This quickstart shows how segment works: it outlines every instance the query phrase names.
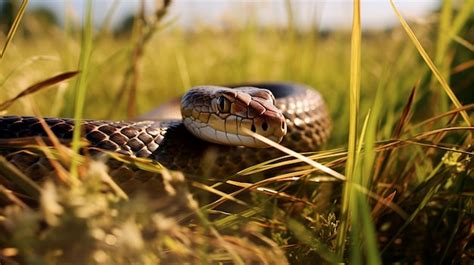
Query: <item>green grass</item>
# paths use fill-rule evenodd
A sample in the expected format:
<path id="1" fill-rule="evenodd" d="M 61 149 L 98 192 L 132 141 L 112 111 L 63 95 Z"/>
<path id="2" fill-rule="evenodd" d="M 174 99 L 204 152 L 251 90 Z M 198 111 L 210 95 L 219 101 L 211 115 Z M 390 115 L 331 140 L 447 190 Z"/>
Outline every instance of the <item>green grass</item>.
<path id="1" fill-rule="evenodd" d="M 152 20 L 139 17 L 130 35 L 114 35 L 104 29 L 94 36 L 90 22 L 81 30 L 69 20 L 64 30 L 26 15 L 0 61 L 0 103 L 13 98 L 25 90 L 59 73 L 81 70 L 76 80 L 62 81 L 55 88 L 28 93 L 2 113 L 101 119 L 124 119 L 135 113 L 143 113 L 181 94 L 191 86 L 202 84 L 225 84 L 274 80 L 288 80 L 314 86 L 324 95 L 331 112 L 334 130 L 328 144 L 322 151 L 305 154 L 314 161 L 301 165 L 297 155 L 260 164 L 240 172 L 239 176 L 220 176 L 227 183 L 185 179 L 179 172 L 170 172 L 150 162 L 113 155 L 117 159 L 162 176 L 163 182 L 134 183 L 142 192 L 123 193 L 120 180 L 111 181 L 102 164 L 60 148 L 57 152 L 47 151 L 48 157 L 58 161 L 55 170 L 64 166 L 61 180 L 38 187 L 0 158 L 0 172 L 23 188 L 23 193 L 13 194 L 0 183 L 0 197 L 12 203 L 0 209 L 0 262 L 40 263 L 129 264 L 183 263 L 234 263 L 305 264 L 346 262 L 352 264 L 408 263 L 455 264 L 472 262 L 473 174 L 472 105 L 466 106 L 469 86 L 460 87 L 451 70 L 472 58 L 453 64 L 470 50 L 456 43 L 472 44 L 472 0 L 466 0 L 455 10 L 451 1 L 444 2 L 440 12 L 422 26 L 400 18 L 401 25 L 389 31 L 361 32 L 357 16 L 351 31 L 338 30 L 326 35 L 294 29 L 291 1 L 286 1 L 289 23 L 286 29 L 260 28 L 251 21 L 241 28 L 231 27 L 228 31 L 198 24 L 191 32 L 158 21 L 167 13 L 160 9 Z M 291 171 L 277 170 L 262 179 L 262 172 L 293 165 Z M 71 185 L 75 176 L 79 176 L 80 185 Z M 236 187 L 237 191 L 229 193 L 225 185 Z M 473 75 L 473 68 L 466 68 L 465 73 Z M 42 148 L 31 147 L 31 151 L 42 152 Z M 33 200 L 39 208 L 27 206 Z"/>
<path id="2" fill-rule="evenodd" d="M 87 90 L 87 82 L 89 71 L 90 58 L 92 53 L 93 27 L 92 1 L 88 0 L 86 5 L 85 20 L 85 24 L 82 31 L 81 50 L 78 69 L 81 72 L 76 82 L 74 89 L 74 96 L 67 101 L 74 102 L 74 115 L 75 123 L 72 142 L 72 149 L 74 153 L 79 153 L 81 136 L 81 123 L 80 121 L 83 117 L 83 111 L 85 103 L 85 97 Z M 76 159 L 73 159 L 70 170 L 72 178 L 77 178 L 77 164 L 75 163 Z"/>
<path id="3" fill-rule="evenodd" d="M 347 232 L 351 223 L 355 226 L 361 227 L 364 224 L 355 220 L 359 214 L 357 204 L 359 199 L 354 188 L 354 184 L 360 184 L 361 176 L 355 172 L 356 163 L 360 154 L 360 148 L 358 148 L 357 136 L 358 132 L 359 108 L 360 94 L 361 62 L 361 33 L 360 0 L 355 0 L 353 6 L 353 17 L 351 42 L 350 81 L 348 95 L 349 93 L 349 125 L 348 148 L 348 155 L 345 170 L 346 180 L 343 188 L 341 212 L 340 218 L 341 224 L 337 237 L 337 249 L 339 257 L 341 260 L 344 256 L 347 238 Z M 354 242 L 357 247 L 360 246 L 358 230 L 354 230 Z M 351 262 L 361 263 L 360 257 L 355 257 L 358 255 L 352 255 Z M 362 144 L 359 141 L 359 146 Z"/>

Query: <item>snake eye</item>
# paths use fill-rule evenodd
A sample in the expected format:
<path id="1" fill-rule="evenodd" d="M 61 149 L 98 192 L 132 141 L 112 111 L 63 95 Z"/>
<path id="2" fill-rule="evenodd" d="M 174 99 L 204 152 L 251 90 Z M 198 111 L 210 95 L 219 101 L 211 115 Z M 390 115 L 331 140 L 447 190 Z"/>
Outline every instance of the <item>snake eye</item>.
<path id="1" fill-rule="evenodd" d="M 230 111 L 230 101 L 226 98 L 224 96 L 220 96 L 217 100 L 217 106 L 219 111 L 223 113 L 226 113 Z"/>

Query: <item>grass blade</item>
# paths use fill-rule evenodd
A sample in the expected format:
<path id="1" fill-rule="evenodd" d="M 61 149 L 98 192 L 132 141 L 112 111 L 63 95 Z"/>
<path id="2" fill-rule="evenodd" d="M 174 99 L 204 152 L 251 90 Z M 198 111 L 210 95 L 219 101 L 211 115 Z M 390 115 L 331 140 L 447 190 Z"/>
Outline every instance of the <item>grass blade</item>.
<path id="1" fill-rule="evenodd" d="M 73 130 L 72 148 L 73 152 L 77 154 L 80 148 L 81 128 L 81 122 L 85 100 L 87 81 L 92 50 L 93 28 L 92 7 L 92 0 L 88 0 L 86 3 L 85 24 L 83 31 L 79 67 L 82 72 L 76 84 L 75 91 L 76 98 L 74 116 L 75 121 L 74 132 Z M 73 158 L 70 171 L 73 179 L 77 176 L 77 162 Z"/>
<path id="2" fill-rule="evenodd" d="M 357 134 L 358 118 L 359 102 L 360 82 L 361 74 L 360 70 L 361 50 L 361 31 L 360 8 L 360 0 L 354 0 L 353 5 L 353 18 L 351 44 L 351 61 L 350 82 L 349 95 L 350 93 L 349 112 L 349 127 L 348 150 L 348 156 L 345 173 L 346 177 L 346 183 L 344 184 L 342 201 L 341 216 L 341 224 L 337 235 L 336 246 L 339 258 L 343 258 L 345 250 L 346 237 L 350 222 L 350 213 L 349 208 L 352 188 L 351 181 L 352 181 L 355 167 L 357 147 Z"/>
<path id="3" fill-rule="evenodd" d="M 29 1 L 27 0 L 23 0 L 21 4 L 17 14 L 9 31 L 7 35 L 6 41 L 0 54 L 0 59 L 3 59 L 3 57 L 17 30 L 21 20 L 24 14 Z"/>
<path id="4" fill-rule="evenodd" d="M 357 193 L 358 195 L 356 200 L 357 208 L 357 220 L 358 224 L 362 228 L 361 231 L 356 231 L 365 241 L 363 245 L 365 247 L 366 261 L 364 264 L 382 264 L 378 247 L 377 242 L 377 235 L 373 221 L 369 204 L 364 196 L 362 196 L 362 193 Z M 357 244 L 354 250 L 358 251 Z"/>
<path id="5" fill-rule="evenodd" d="M 449 32 L 450 25 L 452 18 L 452 0 L 446 0 L 442 2 L 440 22 L 438 33 L 437 46 L 435 57 L 435 61 L 438 66 L 442 65 L 442 70 L 447 70 L 445 65 L 443 65 L 443 60 L 450 41 L 450 35 L 444 33 Z"/>
<path id="6" fill-rule="evenodd" d="M 381 252 L 384 253 L 402 232 L 415 218 L 418 214 L 428 203 L 431 198 L 436 192 L 439 188 L 441 184 L 441 180 L 440 179 L 432 181 L 431 180 L 431 179 L 435 177 L 436 174 L 438 174 L 442 167 L 442 166 L 441 162 L 431 173 L 426 179 L 431 181 L 429 184 L 430 187 L 429 187 L 428 191 L 424 194 L 423 198 L 412 213 L 405 222 L 392 237 Z"/>
<path id="7" fill-rule="evenodd" d="M 337 179 L 342 180 L 342 181 L 346 180 L 346 177 L 338 172 L 333 170 L 302 155 L 270 140 L 264 137 L 245 128 L 242 128 L 243 132 L 267 144 L 280 150 L 281 151 L 286 153 L 312 166 L 317 169 L 321 170 L 321 171 L 330 175 Z"/>
<path id="8" fill-rule="evenodd" d="M 21 92 L 16 96 L 15 97 L 4 102 L 0 104 L 0 111 L 5 110 L 12 104 L 19 99 L 27 95 L 29 95 L 43 89 L 50 87 L 59 83 L 63 81 L 71 78 L 78 74 L 78 71 L 70 71 L 72 72 L 68 72 L 62 73 L 47 79 L 39 82 L 30 86 Z"/>
<path id="9" fill-rule="evenodd" d="M 451 36 L 456 36 L 468 20 L 471 15 L 474 8 L 474 0 L 467 0 L 463 3 L 465 4 L 459 8 L 459 12 L 457 16 L 455 18 L 452 24 L 451 31 Z"/>
<path id="10" fill-rule="evenodd" d="M 29 196 L 35 199 L 39 198 L 41 191 L 41 187 L 24 174 L 17 168 L 9 162 L 4 157 L 0 156 L 0 172 L 3 177 L 10 178 L 11 182 L 16 184 Z"/>
<path id="11" fill-rule="evenodd" d="M 441 73 L 435 65 L 421 44 L 418 40 L 415 34 L 412 30 L 395 5 L 393 0 L 389 0 L 391 6 L 399 20 L 402 26 L 422 57 L 427 65 L 431 70 L 434 75 L 440 84 L 455 106 L 457 108 L 461 108 L 462 105 L 454 93 Z M 465 111 L 460 111 L 461 115 L 468 126 L 472 126 L 470 121 L 469 116 Z"/>

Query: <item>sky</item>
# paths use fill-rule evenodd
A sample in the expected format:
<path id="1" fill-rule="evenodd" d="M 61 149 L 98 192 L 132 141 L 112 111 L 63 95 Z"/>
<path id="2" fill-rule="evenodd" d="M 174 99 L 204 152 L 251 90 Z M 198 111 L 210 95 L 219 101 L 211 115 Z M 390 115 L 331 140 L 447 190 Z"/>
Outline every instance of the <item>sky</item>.
<path id="1" fill-rule="evenodd" d="M 174 0 L 168 16 L 173 18 L 176 24 L 185 27 L 192 27 L 198 23 L 217 25 L 223 25 L 227 22 L 243 23 L 250 18 L 257 19 L 258 23 L 265 25 L 287 25 L 287 12 L 285 0 L 197 0 Z M 350 27 L 352 18 L 352 0 L 291 0 L 295 23 L 299 27 L 307 27 L 316 25 L 323 29 L 330 29 L 344 27 Z M 361 11 L 363 27 L 367 29 L 382 28 L 399 23 L 390 7 L 389 0 L 361 0 Z M 112 25 L 119 25 L 123 18 L 137 10 L 139 0 L 94 0 L 95 24 L 100 25 L 114 2 L 119 3 L 112 19 Z M 54 11 L 60 20 L 64 19 L 65 10 L 70 9 L 79 20 L 83 16 L 85 0 L 31 0 L 28 9 L 40 7 L 47 7 Z M 409 19 L 421 19 L 427 14 L 439 6 L 440 0 L 395 0 L 395 3 L 405 17 Z M 146 0 L 147 10 L 153 10 L 154 5 L 160 0 Z"/>

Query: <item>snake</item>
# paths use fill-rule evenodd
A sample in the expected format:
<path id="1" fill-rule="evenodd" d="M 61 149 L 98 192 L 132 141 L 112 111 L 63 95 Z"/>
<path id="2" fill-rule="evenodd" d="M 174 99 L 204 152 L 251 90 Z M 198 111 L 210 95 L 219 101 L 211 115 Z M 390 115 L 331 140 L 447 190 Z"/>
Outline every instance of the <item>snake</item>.
<path id="1" fill-rule="evenodd" d="M 80 124 L 83 139 L 88 142 L 88 148 L 97 151 L 105 150 L 131 157 L 145 158 L 156 162 L 167 168 L 194 175 L 210 174 L 214 176 L 228 176 L 253 165 L 284 155 L 280 150 L 273 148 L 251 136 L 248 131 L 254 132 L 297 152 L 314 151 L 320 149 L 330 136 L 331 130 L 331 121 L 327 106 L 321 94 L 313 88 L 302 84 L 281 82 L 269 83 L 242 84 L 231 86 L 197 86 L 190 89 L 181 99 L 142 116 L 139 119 L 120 121 L 82 119 L 79 123 L 69 118 L 42 118 L 54 135 L 64 143 L 72 142 L 75 124 Z M 3 145 L 5 142 L 33 137 L 48 138 L 48 134 L 37 116 L 0 116 L 0 154 L 26 174 L 34 177 L 52 171 L 49 161 L 22 146 Z M 171 112 L 171 116 L 159 114 L 164 112 Z M 132 177 L 138 173 L 132 172 Z"/>

